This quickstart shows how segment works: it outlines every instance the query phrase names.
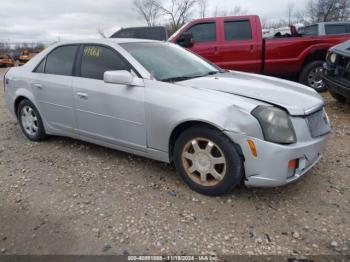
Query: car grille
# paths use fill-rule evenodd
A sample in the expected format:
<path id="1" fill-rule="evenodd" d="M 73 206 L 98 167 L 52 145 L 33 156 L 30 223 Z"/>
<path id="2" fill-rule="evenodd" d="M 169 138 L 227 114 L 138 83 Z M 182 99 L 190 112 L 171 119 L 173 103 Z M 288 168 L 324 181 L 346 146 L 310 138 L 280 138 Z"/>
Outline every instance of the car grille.
<path id="1" fill-rule="evenodd" d="M 348 57 L 342 56 L 338 56 L 336 64 L 335 75 L 341 77 L 345 79 L 350 80 L 350 58 Z"/>
<path id="2" fill-rule="evenodd" d="M 329 120 L 327 115 L 324 109 L 322 109 L 306 117 L 311 136 L 315 138 L 326 134 L 330 132 L 331 128 Z"/>

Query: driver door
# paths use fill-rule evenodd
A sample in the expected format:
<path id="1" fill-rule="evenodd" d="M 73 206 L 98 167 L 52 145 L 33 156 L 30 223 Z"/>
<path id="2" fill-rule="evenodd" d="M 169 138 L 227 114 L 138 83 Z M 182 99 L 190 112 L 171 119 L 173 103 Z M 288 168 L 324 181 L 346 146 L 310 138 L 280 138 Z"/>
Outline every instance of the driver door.
<path id="1" fill-rule="evenodd" d="M 78 73 L 79 77 L 74 78 L 73 83 L 73 90 L 76 112 L 78 131 L 80 135 L 84 138 L 97 140 L 101 142 L 112 144 L 144 151 L 146 147 L 145 113 L 144 104 L 144 87 L 105 83 L 103 77 L 105 71 L 118 70 L 123 70 L 132 71 L 132 67 L 118 52 L 110 47 L 97 45 L 84 45 L 80 53 L 81 65 Z"/>
<path id="2" fill-rule="evenodd" d="M 195 53 L 212 62 L 216 63 L 220 61 L 220 56 L 218 48 L 218 32 L 217 23 L 213 21 L 214 22 L 208 22 L 195 24 L 190 27 L 186 32 L 192 34 L 194 42 L 193 46 L 188 49 Z"/>

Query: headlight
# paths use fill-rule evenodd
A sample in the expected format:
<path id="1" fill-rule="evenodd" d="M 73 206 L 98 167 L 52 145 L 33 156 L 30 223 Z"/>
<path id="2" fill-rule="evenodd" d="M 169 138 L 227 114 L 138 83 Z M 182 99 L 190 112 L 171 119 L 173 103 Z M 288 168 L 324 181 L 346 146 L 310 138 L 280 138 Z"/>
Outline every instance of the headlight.
<path id="1" fill-rule="evenodd" d="M 252 114 L 259 122 L 263 132 L 265 140 L 271 142 L 283 144 L 291 144 L 296 142 L 296 137 L 292 123 L 287 112 L 276 107 L 269 106 L 259 106 L 253 110 Z"/>
<path id="2" fill-rule="evenodd" d="M 330 62 L 333 64 L 335 64 L 336 63 L 337 55 L 338 54 L 332 53 L 331 53 L 329 57 Z"/>

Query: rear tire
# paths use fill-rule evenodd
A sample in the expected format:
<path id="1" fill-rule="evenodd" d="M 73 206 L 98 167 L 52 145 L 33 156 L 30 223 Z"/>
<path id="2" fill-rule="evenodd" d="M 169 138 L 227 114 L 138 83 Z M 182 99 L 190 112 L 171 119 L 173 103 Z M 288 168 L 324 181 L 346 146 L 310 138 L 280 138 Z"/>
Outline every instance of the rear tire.
<path id="1" fill-rule="evenodd" d="M 33 103 L 26 99 L 23 99 L 19 104 L 18 106 L 17 113 L 19 123 L 23 133 L 29 140 L 34 141 L 40 141 L 44 140 L 47 136 L 44 128 L 42 119 L 38 111 L 34 105 Z"/>
<path id="2" fill-rule="evenodd" d="M 347 102 L 347 98 L 341 95 L 330 90 L 329 89 L 331 96 L 332 94 L 332 97 L 336 99 L 339 103 L 344 104 L 348 103 Z"/>
<path id="3" fill-rule="evenodd" d="M 299 82 L 303 84 L 312 88 L 318 92 L 323 92 L 327 90 L 327 87 L 325 82 L 322 78 L 323 74 L 323 67 L 324 61 L 320 60 L 319 60 L 308 63 L 304 66 L 299 76 Z"/>
<path id="4" fill-rule="evenodd" d="M 179 137 L 175 143 L 173 157 L 175 166 L 180 175 L 190 188 L 199 193 L 211 196 L 216 196 L 228 193 L 235 187 L 240 184 L 243 176 L 243 163 L 242 158 L 236 149 L 234 143 L 221 132 L 213 128 L 202 126 L 196 126 L 185 130 Z"/>

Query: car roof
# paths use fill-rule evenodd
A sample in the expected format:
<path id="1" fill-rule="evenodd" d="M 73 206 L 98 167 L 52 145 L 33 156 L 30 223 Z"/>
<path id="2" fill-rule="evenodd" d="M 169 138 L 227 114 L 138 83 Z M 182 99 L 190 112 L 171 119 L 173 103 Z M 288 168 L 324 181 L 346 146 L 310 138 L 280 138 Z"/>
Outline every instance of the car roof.
<path id="1" fill-rule="evenodd" d="M 161 41 L 149 40 L 145 39 L 125 38 L 104 38 L 102 39 L 87 39 L 81 40 L 63 41 L 57 42 L 56 45 L 78 44 L 108 44 L 106 45 L 113 44 L 134 43 L 153 42 L 159 42 Z"/>

